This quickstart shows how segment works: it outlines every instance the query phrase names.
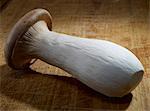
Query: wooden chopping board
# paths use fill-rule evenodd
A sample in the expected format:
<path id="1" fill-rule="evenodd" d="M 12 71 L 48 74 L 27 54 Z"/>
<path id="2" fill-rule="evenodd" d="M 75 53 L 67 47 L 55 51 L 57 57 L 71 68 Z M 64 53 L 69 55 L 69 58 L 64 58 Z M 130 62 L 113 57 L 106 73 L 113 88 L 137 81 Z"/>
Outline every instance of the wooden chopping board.
<path id="1" fill-rule="evenodd" d="M 48 111 L 93 111 L 112 111 L 120 110 L 135 111 L 150 111 L 150 26 L 148 5 L 149 7 L 148 0 L 84 0 L 20 0 L 10 0 L 9 4 L 1 10 L 0 15 L 0 87 L 0 110 L 3 111 Z M 110 98 L 103 95 L 94 91 L 83 84 L 77 80 L 73 78 L 67 73 L 55 67 L 46 64 L 41 61 L 37 61 L 33 66 L 33 69 L 38 72 L 24 72 L 16 71 L 8 67 L 5 63 L 3 49 L 4 51 L 4 44 L 10 31 L 12 27 L 19 19 L 22 16 L 29 11 L 35 8 L 44 8 L 51 12 L 53 19 L 53 31 L 60 32 L 72 35 L 90 38 L 103 39 L 115 42 L 129 49 L 140 59 L 144 66 L 145 70 L 144 78 L 138 87 L 130 94 L 122 98 Z"/>

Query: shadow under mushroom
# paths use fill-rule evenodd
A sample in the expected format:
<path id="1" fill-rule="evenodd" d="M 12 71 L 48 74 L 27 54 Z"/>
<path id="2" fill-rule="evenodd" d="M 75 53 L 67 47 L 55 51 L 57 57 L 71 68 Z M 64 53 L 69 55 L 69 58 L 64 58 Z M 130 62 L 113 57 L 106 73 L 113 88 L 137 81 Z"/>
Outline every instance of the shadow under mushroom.
<path id="1" fill-rule="evenodd" d="M 46 110 L 53 109 L 53 110 L 57 109 L 62 110 L 66 109 L 71 110 L 93 110 L 91 109 L 100 110 L 124 110 L 128 108 L 132 99 L 132 95 L 131 93 L 121 98 L 113 98 L 107 97 L 91 89 L 77 80 L 71 77 L 60 76 L 54 75 L 47 75 L 43 74 L 33 71 L 16 71 L 11 69 L 6 65 L 4 65 L 0 67 L 0 73 L 1 71 L 0 78 L 1 88 L 0 93 L 5 96 L 14 100 L 16 100 L 23 103 L 31 105 L 31 106 L 42 110 Z M 0 102 L 4 102 L 0 104 L 3 104 L 2 109 L 7 107 L 7 106 L 12 103 L 5 103 L 5 100 Z"/>

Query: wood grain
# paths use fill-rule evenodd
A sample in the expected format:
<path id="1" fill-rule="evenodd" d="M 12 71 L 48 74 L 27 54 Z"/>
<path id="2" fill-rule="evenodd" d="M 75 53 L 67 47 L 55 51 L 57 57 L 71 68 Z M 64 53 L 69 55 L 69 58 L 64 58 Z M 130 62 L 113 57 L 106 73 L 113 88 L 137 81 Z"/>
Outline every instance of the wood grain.
<path id="1" fill-rule="evenodd" d="M 150 34 L 149 1 L 150 0 L 80 0 L 11 0 L 7 6 L 1 10 L 0 15 L 0 86 L 0 110 L 5 111 L 51 111 L 49 110 L 56 111 L 99 111 L 110 110 L 145 111 L 150 111 Z M 138 87 L 130 94 L 122 98 L 109 98 L 101 94 L 94 91 L 83 84 L 77 80 L 73 78 L 68 74 L 60 69 L 46 64 L 39 60 L 32 67 L 36 72 L 28 71 L 24 72 L 18 71 L 13 70 L 6 65 L 3 52 L 4 48 L 4 44 L 10 31 L 12 27 L 19 19 L 22 15 L 35 8 L 44 8 L 51 12 L 53 19 L 53 31 L 84 37 L 91 38 L 103 39 L 115 42 L 129 49 L 140 59 L 143 64 L 145 68 L 145 72 L 144 77 L 142 81 Z"/>

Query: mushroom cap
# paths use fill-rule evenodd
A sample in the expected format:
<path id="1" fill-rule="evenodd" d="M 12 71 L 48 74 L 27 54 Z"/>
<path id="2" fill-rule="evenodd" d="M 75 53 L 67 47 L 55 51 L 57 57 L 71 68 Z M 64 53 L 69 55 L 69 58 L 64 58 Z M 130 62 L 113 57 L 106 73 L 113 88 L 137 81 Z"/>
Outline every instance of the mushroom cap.
<path id="1" fill-rule="evenodd" d="M 46 22 L 49 30 L 53 29 L 52 28 L 52 18 L 50 14 L 47 10 L 43 9 L 35 9 L 31 11 L 26 14 L 15 24 L 10 33 L 7 39 L 4 52 L 5 54 L 5 58 L 7 63 L 11 68 L 16 69 L 25 69 L 29 68 L 29 66 L 33 63 L 31 63 L 34 58 L 28 58 L 27 55 L 25 55 L 21 57 L 18 58 L 17 54 L 18 53 L 14 50 L 16 50 L 18 42 L 28 30 L 29 28 L 37 22 L 42 20 Z M 22 52 L 17 52 L 19 53 L 21 53 Z M 17 57 L 18 59 L 17 61 Z"/>

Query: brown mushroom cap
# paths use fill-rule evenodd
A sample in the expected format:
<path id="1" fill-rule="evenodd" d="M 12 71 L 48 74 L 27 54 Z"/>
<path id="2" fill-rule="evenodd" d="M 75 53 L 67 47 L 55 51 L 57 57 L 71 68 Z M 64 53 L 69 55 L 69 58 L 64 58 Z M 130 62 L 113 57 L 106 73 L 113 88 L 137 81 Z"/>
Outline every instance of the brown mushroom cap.
<path id="1" fill-rule="evenodd" d="M 11 67 L 15 69 L 25 69 L 29 68 L 29 67 L 32 63 L 31 64 L 32 59 L 35 59 L 33 58 L 31 59 L 23 57 L 16 62 L 15 62 L 17 57 L 17 53 L 15 52 L 16 46 L 17 48 L 18 41 L 27 31 L 32 25 L 41 20 L 45 21 L 46 22 L 49 29 L 50 31 L 52 28 L 52 20 L 51 16 L 48 11 L 47 11 L 44 9 L 35 9 L 31 11 L 26 14 L 15 24 L 10 33 L 7 40 L 5 47 L 5 52 L 4 50 L 5 56 L 5 57 L 7 64 Z M 14 58 L 15 56 L 15 60 L 13 60 Z M 21 58 L 20 56 L 19 58 Z"/>

